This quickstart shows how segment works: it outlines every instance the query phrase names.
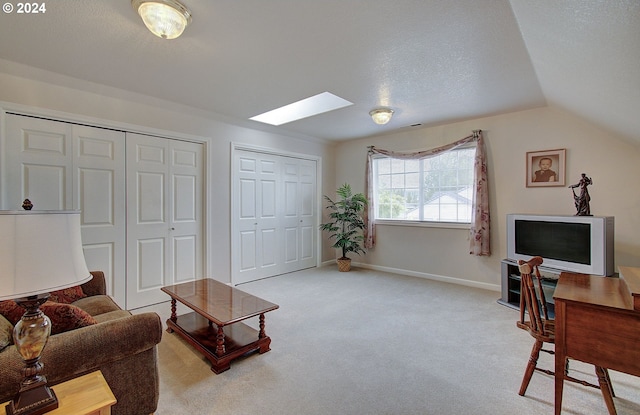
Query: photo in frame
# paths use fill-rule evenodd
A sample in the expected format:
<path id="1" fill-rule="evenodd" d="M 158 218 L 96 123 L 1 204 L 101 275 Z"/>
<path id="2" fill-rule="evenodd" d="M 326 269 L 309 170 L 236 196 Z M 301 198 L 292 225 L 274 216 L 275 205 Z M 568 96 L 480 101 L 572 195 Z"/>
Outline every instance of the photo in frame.
<path id="1" fill-rule="evenodd" d="M 540 187 L 565 186 L 565 171 L 566 149 L 557 149 L 553 150 L 549 150 L 526 152 L 526 187 Z"/>

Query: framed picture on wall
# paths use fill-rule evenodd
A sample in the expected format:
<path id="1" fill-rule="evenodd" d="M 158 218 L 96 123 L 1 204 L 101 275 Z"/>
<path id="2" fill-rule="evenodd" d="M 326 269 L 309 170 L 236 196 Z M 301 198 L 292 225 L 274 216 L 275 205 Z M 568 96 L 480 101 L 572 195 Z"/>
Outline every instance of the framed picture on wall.
<path id="1" fill-rule="evenodd" d="M 566 149 L 556 149 L 554 150 L 535 151 L 526 153 L 526 187 L 540 187 L 565 186 L 565 171 Z"/>

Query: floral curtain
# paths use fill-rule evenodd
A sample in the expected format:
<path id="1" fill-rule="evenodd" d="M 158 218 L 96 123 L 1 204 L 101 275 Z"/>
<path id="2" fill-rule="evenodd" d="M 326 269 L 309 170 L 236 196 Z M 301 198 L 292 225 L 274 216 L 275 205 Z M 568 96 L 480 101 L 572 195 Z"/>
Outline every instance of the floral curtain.
<path id="1" fill-rule="evenodd" d="M 452 150 L 464 145 L 475 143 L 476 147 L 474 166 L 474 182 L 470 236 L 470 254 L 478 256 L 487 256 L 491 255 L 490 246 L 490 220 L 487 173 L 486 154 L 481 130 L 474 130 L 473 134 L 457 141 L 434 149 L 412 152 L 397 152 L 389 150 L 379 149 L 373 146 L 369 147 L 366 164 L 365 191 L 369 203 L 364 215 L 365 223 L 365 248 L 372 248 L 375 244 L 375 223 L 373 219 L 374 207 L 372 158 L 375 154 L 379 154 L 399 159 L 422 159 L 431 157 L 446 151 Z"/>

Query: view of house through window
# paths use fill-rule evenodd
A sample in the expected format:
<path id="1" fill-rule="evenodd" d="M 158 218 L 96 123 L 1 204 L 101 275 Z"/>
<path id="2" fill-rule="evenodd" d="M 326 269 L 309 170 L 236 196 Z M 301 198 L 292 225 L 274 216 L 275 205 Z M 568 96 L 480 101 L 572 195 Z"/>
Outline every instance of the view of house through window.
<path id="1" fill-rule="evenodd" d="M 374 179 L 375 219 L 470 223 L 471 216 L 474 175 L 473 171 L 475 151 L 475 147 L 451 150 L 432 157 L 420 160 L 404 160 L 381 156 L 373 159 Z"/>

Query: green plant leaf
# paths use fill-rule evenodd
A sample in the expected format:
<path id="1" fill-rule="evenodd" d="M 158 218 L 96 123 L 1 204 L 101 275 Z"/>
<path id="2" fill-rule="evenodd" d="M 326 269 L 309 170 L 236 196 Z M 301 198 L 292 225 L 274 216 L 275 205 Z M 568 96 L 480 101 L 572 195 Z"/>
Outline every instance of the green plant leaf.
<path id="1" fill-rule="evenodd" d="M 338 200 L 336 201 L 325 195 L 324 197 L 328 204 L 326 207 L 330 212 L 328 215 L 330 221 L 320 225 L 320 230 L 329 232 L 329 239 L 336 239 L 333 248 L 342 249 L 342 257 L 347 257 L 346 253 L 353 252 L 359 255 L 366 253 L 362 245 L 364 238 L 362 231 L 365 226 L 362 214 L 366 208 L 368 202 L 365 196 L 361 193 L 353 194 L 350 185 L 346 183 L 336 190 Z"/>

